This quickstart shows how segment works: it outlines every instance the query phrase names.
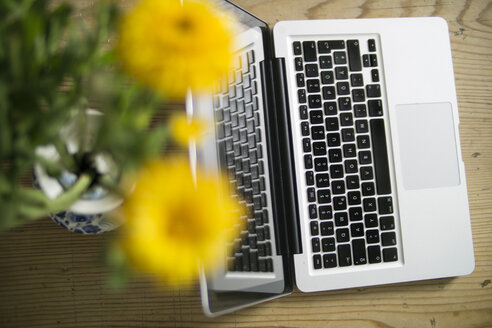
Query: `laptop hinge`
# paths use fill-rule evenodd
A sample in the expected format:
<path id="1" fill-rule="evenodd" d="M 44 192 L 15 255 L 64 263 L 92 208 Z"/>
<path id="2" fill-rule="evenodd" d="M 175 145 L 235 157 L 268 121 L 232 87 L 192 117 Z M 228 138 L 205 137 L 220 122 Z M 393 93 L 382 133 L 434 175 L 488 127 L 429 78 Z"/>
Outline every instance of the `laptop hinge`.
<path id="1" fill-rule="evenodd" d="M 283 196 L 283 205 L 285 221 L 287 225 L 288 243 L 289 250 L 291 254 L 297 254 L 302 252 L 300 234 L 298 206 L 294 168 L 292 144 L 290 131 L 292 131 L 289 116 L 288 94 L 287 90 L 285 70 L 285 62 L 284 58 L 273 58 L 273 65 L 275 98 L 277 121 L 278 144 L 280 157 L 280 166 Z"/>

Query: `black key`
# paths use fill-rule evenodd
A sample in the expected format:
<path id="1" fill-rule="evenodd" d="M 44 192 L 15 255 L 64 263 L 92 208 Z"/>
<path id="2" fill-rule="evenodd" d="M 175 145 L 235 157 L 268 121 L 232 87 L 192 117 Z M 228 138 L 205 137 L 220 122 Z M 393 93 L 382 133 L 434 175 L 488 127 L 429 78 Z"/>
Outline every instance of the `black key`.
<path id="1" fill-rule="evenodd" d="M 366 230 L 366 240 L 368 244 L 379 243 L 379 231 L 375 229 L 370 229 L 372 230 Z"/>
<path id="2" fill-rule="evenodd" d="M 350 175 L 346 177 L 346 181 L 347 189 L 358 189 L 359 187 L 359 177 L 356 175 Z"/>
<path id="3" fill-rule="evenodd" d="M 312 241 L 312 251 L 316 253 L 321 251 L 320 239 L 318 238 L 312 238 L 311 243 Z"/>
<path id="4" fill-rule="evenodd" d="M 335 179 L 344 177 L 343 176 L 343 165 L 337 164 L 330 166 L 330 171 L 331 177 Z"/>
<path id="5" fill-rule="evenodd" d="M 343 154 L 345 158 L 349 158 L 356 157 L 356 148 L 355 144 L 344 144 L 343 147 Z M 355 173 L 356 172 L 351 172 L 353 173 Z M 346 172 L 349 173 L 351 173 L 350 172 Z"/>
<path id="6" fill-rule="evenodd" d="M 321 108 L 322 106 L 321 98 L 320 95 L 309 95 L 308 98 L 309 108 Z"/>
<path id="7" fill-rule="evenodd" d="M 370 62 L 369 55 L 366 54 L 362 56 L 362 62 L 364 67 L 370 67 Z"/>
<path id="8" fill-rule="evenodd" d="M 342 153 L 341 149 L 337 149 L 339 148 L 335 149 L 330 149 L 328 152 L 328 154 L 330 162 L 331 163 L 341 162 L 342 160 Z"/>
<path id="9" fill-rule="evenodd" d="M 320 90 L 320 83 L 318 79 L 310 79 L 306 81 L 307 87 L 308 92 L 312 93 L 321 91 Z"/>
<path id="10" fill-rule="evenodd" d="M 294 55 L 301 55 L 301 43 L 299 41 L 295 41 L 294 43 L 293 41 L 293 49 Z"/>
<path id="11" fill-rule="evenodd" d="M 350 142 L 355 141 L 354 129 L 350 128 L 345 128 L 341 130 L 342 132 L 342 140 L 345 142 Z"/>
<path id="12" fill-rule="evenodd" d="M 314 269 L 321 269 L 322 267 L 322 260 L 321 255 L 317 254 L 313 256 L 313 261 Z"/>
<path id="13" fill-rule="evenodd" d="M 317 221 L 311 221 L 310 223 L 310 227 L 311 235 L 313 236 L 315 236 L 319 235 L 319 227 Z"/>
<path id="14" fill-rule="evenodd" d="M 348 71 L 347 67 L 343 66 L 339 67 L 336 67 L 335 70 L 335 75 L 337 80 L 343 80 L 348 79 Z"/>
<path id="15" fill-rule="evenodd" d="M 317 140 L 324 139 L 325 135 L 324 128 L 323 126 L 314 126 L 312 127 L 311 128 L 311 136 L 313 140 Z"/>
<path id="16" fill-rule="evenodd" d="M 324 254 L 323 257 L 323 264 L 324 268 L 332 268 L 337 266 L 337 263 L 336 254 L 332 253 L 333 254 Z"/>
<path id="17" fill-rule="evenodd" d="M 296 71 L 303 71 L 303 62 L 301 57 L 296 57 L 295 60 L 295 67 Z"/>
<path id="18" fill-rule="evenodd" d="M 383 232 L 381 235 L 381 244 L 384 246 L 391 246 L 396 245 L 396 233 L 394 232 Z"/>
<path id="19" fill-rule="evenodd" d="M 325 126 L 327 131 L 338 131 L 339 128 L 338 119 L 337 117 L 327 117 L 325 121 Z"/>
<path id="20" fill-rule="evenodd" d="M 371 167 L 369 166 L 363 166 L 365 167 L 361 167 L 360 170 L 361 180 L 372 180 L 373 178 L 373 172 Z"/>
<path id="21" fill-rule="evenodd" d="M 311 145 L 310 138 L 303 138 L 302 140 L 303 148 L 304 152 L 311 152 Z"/>
<path id="22" fill-rule="evenodd" d="M 364 217 L 365 224 L 366 228 L 378 227 L 376 226 L 378 226 L 377 218 L 377 214 L 373 213 L 369 213 L 371 214 L 366 214 Z"/>
<path id="23" fill-rule="evenodd" d="M 344 194 L 345 192 L 345 184 L 343 180 L 334 180 L 331 184 L 331 189 L 334 195 L 335 194 Z"/>
<path id="24" fill-rule="evenodd" d="M 333 71 L 322 71 L 321 74 L 321 80 L 322 84 L 333 84 L 334 82 L 334 78 Z"/>
<path id="25" fill-rule="evenodd" d="M 331 51 L 331 50 L 330 46 L 329 41 L 319 41 L 317 42 L 318 48 L 319 53 L 330 53 Z"/>
<path id="26" fill-rule="evenodd" d="M 301 118 L 301 120 L 306 120 L 308 117 L 307 107 L 306 105 L 302 105 L 300 106 L 299 107 L 299 115 Z"/>
<path id="27" fill-rule="evenodd" d="M 332 41 L 328 41 L 330 50 L 331 49 L 344 49 L 345 47 L 345 41 L 341 40 L 334 40 Z"/>
<path id="28" fill-rule="evenodd" d="M 372 161 L 371 156 L 371 152 L 369 151 L 360 151 L 359 154 L 359 160 L 360 164 L 371 164 Z"/>
<path id="29" fill-rule="evenodd" d="M 313 168 L 313 160 L 311 155 L 306 155 L 304 156 L 304 160 L 305 168 L 307 169 L 309 169 Z"/>
<path id="30" fill-rule="evenodd" d="M 267 258 L 269 259 L 266 259 L 266 264 L 268 273 L 269 272 L 273 272 L 273 260 L 271 258 Z"/>
<path id="31" fill-rule="evenodd" d="M 348 224 L 348 216 L 347 212 L 338 212 L 336 213 L 335 214 L 335 224 L 337 227 L 342 226 L 347 226 Z"/>
<path id="32" fill-rule="evenodd" d="M 397 248 L 387 248 L 383 249 L 383 258 L 384 262 L 390 262 L 397 261 L 398 259 Z"/>
<path id="33" fill-rule="evenodd" d="M 364 236 L 364 225 L 361 223 L 355 223 L 350 225 L 351 236 L 355 238 L 356 237 L 360 237 Z"/>
<path id="34" fill-rule="evenodd" d="M 315 171 L 318 172 L 323 172 L 328 170 L 328 163 L 326 158 L 316 158 L 315 161 Z"/>
<path id="35" fill-rule="evenodd" d="M 315 204 L 310 204 L 308 208 L 309 214 L 310 219 L 313 219 L 317 217 L 317 209 Z"/>
<path id="36" fill-rule="evenodd" d="M 353 118 L 352 113 L 348 112 L 349 113 L 341 113 L 340 116 L 340 125 L 343 126 L 352 126 L 353 124 Z"/>
<path id="37" fill-rule="evenodd" d="M 359 133 L 365 133 L 369 132 L 368 120 L 357 120 L 356 122 L 355 120 L 356 132 Z"/>
<path id="38" fill-rule="evenodd" d="M 365 182 L 361 184 L 362 188 L 362 194 L 365 196 L 370 196 L 375 194 L 374 183 L 372 182 Z"/>
<path id="39" fill-rule="evenodd" d="M 320 204 L 324 204 L 332 202 L 331 201 L 330 189 L 323 189 L 322 190 L 318 190 L 318 203 Z"/>
<path id="40" fill-rule="evenodd" d="M 373 69 L 372 68 L 371 73 L 372 82 L 378 82 L 380 81 L 379 74 L 378 70 L 377 69 Z"/>
<path id="41" fill-rule="evenodd" d="M 298 92 L 298 99 L 299 103 L 306 103 L 306 91 L 303 89 L 299 89 Z"/>
<path id="42" fill-rule="evenodd" d="M 335 87 L 333 86 L 327 86 L 322 88 L 323 99 L 328 100 L 334 99 L 336 98 L 336 94 Z"/>
<path id="43" fill-rule="evenodd" d="M 359 87 L 364 85 L 363 80 L 363 75 L 358 73 L 355 73 L 350 75 L 351 85 L 353 87 Z"/>
<path id="44" fill-rule="evenodd" d="M 307 185 L 314 185 L 314 173 L 311 171 L 307 171 L 306 174 L 306 181 Z"/>
<path id="45" fill-rule="evenodd" d="M 308 201 L 310 202 L 314 202 L 316 199 L 316 195 L 315 188 L 311 188 L 313 187 L 307 189 L 307 191 Z"/>
<path id="46" fill-rule="evenodd" d="M 362 71 L 361 60 L 359 45 L 359 41 L 357 40 L 347 40 L 347 49 L 349 62 L 349 66 L 351 71 Z"/>
<path id="47" fill-rule="evenodd" d="M 353 241 L 352 239 L 352 244 L 353 260 L 355 265 L 362 265 L 367 263 L 366 251 L 365 247 L 365 243 L 364 239 L 354 239 Z"/>
<path id="48" fill-rule="evenodd" d="M 309 112 L 310 119 L 310 123 L 313 124 L 322 124 L 323 122 L 323 114 L 322 110 L 313 110 Z"/>
<path id="49" fill-rule="evenodd" d="M 333 222 L 331 221 L 325 221 L 320 223 L 320 231 L 322 236 L 330 236 L 334 234 L 334 229 Z"/>
<path id="50" fill-rule="evenodd" d="M 307 77 L 317 77 L 318 75 L 318 69 L 317 64 L 306 64 L 305 67 L 305 72 Z"/>
<path id="51" fill-rule="evenodd" d="M 393 230 L 395 227 L 394 217 L 392 216 L 386 216 L 380 218 L 380 229 L 383 230 Z"/>
<path id="52" fill-rule="evenodd" d="M 372 143 L 374 160 L 376 185 L 378 194 L 382 195 L 391 193 L 391 189 L 389 173 L 388 155 L 387 152 L 386 139 L 383 119 L 374 119 L 370 121 L 371 129 L 371 139 Z"/>
<path id="53" fill-rule="evenodd" d="M 359 191 L 349 191 L 347 195 L 349 205 L 357 205 L 361 203 L 361 195 Z"/>
<path id="54" fill-rule="evenodd" d="M 372 117 L 378 116 L 382 116 L 383 114 L 383 112 L 382 101 L 378 99 L 379 100 L 370 100 L 368 101 L 369 115 Z"/>
<path id="55" fill-rule="evenodd" d="M 302 73 L 297 73 L 296 75 L 297 87 L 304 87 L 305 85 L 304 74 Z"/>
<path id="56" fill-rule="evenodd" d="M 325 173 L 320 173 L 322 174 L 316 174 L 316 185 L 318 188 L 329 187 L 330 185 L 329 175 Z"/>
<path id="57" fill-rule="evenodd" d="M 308 136 L 310 135 L 309 124 L 308 122 L 302 122 L 301 125 L 301 132 L 302 136 Z"/>
<path id="58" fill-rule="evenodd" d="M 345 110 L 351 110 L 351 101 L 350 97 L 339 97 L 338 100 L 339 109 L 342 111 Z"/>
<path id="59" fill-rule="evenodd" d="M 358 167 L 357 160 L 346 160 L 344 163 L 345 171 L 347 174 L 356 173 L 358 172 Z"/>
<path id="60" fill-rule="evenodd" d="M 258 272 L 259 270 L 258 264 L 259 266 L 258 259 L 258 252 L 256 251 L 251 251 L 250 254 L 250 261 L 251 271 L 254 272 Z"/>
<path id="61" fill-rule="evenodd" d="M 368 48 L 370 52 L 375 52 L 376 50 L 376 44 L 374 39 L 369 39 L 368 42 Z"/>
<path id="62" fill-rule="evenodd" d="M 366 105 L 364 104 L 355 104 L 354 107 L 354 113 L 355 117 L 366 117 L 367 115 Z"/>
<path id="63" fill-rule="evenodd" d="M 374 198 L 365 198 L 363 201 L 363 205 L 365 213 L 366 212 L 372 212 L 376 211 L 376 199 Z"/>
<path id="64" fill-rule="evenodd" d="M 340 138 L 340 134 L 338 133 L 329 133 L 328 135 L 327 133 L 327 138 L 328 146 L 331 147 L 336 147 L 340 146 L 341 143 Z"/>
<path id="65" fill-rule="evenodd" d="M 352 98 L 354 102 L 364 102 L 365 100 L 365 94 L 364 89 L 353 89 L 352 92 Z"/>
<path id="66" fill-rule="evenodd" d="M 347 208 L 346 197 L 344 196 L 333 197 L 333 205 L 335 210 L 344 210 Z"/>
<path id="67" fill-rule="evenodd" d="M 372 246 L 369 246 L 367 249 L 369 261 L 369 263 L 380 263 L 381 261 L 381 255 L 380 246 L 376 245 Z"/>
<path id="68" fill-rule="evenodd" d="M 321 220 L 328 220 L 332 218 L 333 214 L 332 208 L 331 205 L 321 205 L 323 206 L 319 206 L 319 216 Z"/>
<path id="69" fill-rule="evenodd" d="M 361 221 L 362 219 L 362 208 L 360 207 L 352 207 L 349 209 L 349 213 L 350 221 Z"/>
<path id="70" fill-rule="evenodd" d="M 393 213 L 393 207 L 392 200 L 391 196 L 387 196 L 385 197 L 379 197 L 378 200 L 378 206 L 379 214 L 385 215 L 383 214 L 389 214 Z"/>
<path id="71" fill-rule="evenodd" d="M 346 64 L 347 62 L 347 57 L 345 52 L 341 51 L 336 51 L 338 52 L 334 52 L 333 55 L 335 64 Z"/>
<path id="72" fill-rule="evenodd" d="M 368 99 L 369 98 L 376 98 L 381 97 L 381 93 L 380 86 L 379 84 L 368 84 L 370 85 L 366 85 L 366 90 Z"/>
<path id="73" fill-rule="evenodd" d="M 321 141 L 322 142 L 314 142 L 313 145 L 313 153 L 315 156 L 326 155 L 327 151 L 326 150 L 326 146 L 325 142 Z"/>
<path id="74" fill-rule="evenodd" d="M 339 266 L 343 267 L 352 265 L 352 261 L 350 245 L 348 244 L 343 244 L 345 245 L 340 245 L 338 246 L 338 250 Z"/>
<path id="75" fill-rule="evenodd" d="M 226 146 L 224 141 L 219 141 L 218 144 L 219 160 L 219 164 L 222 168 L 226 167 L 227 163 L 226 150 Z"/>
<path id="76" fill-rule="evenodd" d="M 341 243 L 342 242 L 346 242 L 350 240 L 350 236 L 349 229 L 347 228 L 341 228 L 336 230 L 336 238 L 337 242 Z"/>
<path id="77" fill-rule="evenodd" d="M 243 248 L 242 251 L 242 271 L 251 271 L 250 262 L 249 248 Z"/>
<path id="78" fill-rule="evenodd" d="M 319 59 L 320 68 L 327 69 L 332 68 L 333 66 L 332 61 L 332 57 L 330 56 L 320 56 Z"/>
<path id="79" fill-rule="evenodd" d="M 337 113 L 337 103 L 334 101 L 328 101 L 323 104 L 323 107 L 325 111 L 325 115 L 336 115 Z"/>
<path id="80" fill-rule="evenodd" d="M 336 84 L 337 88 L 337 94 L 340 95 L 346 95 L 350 94 L 350 90 L 349 83 L 347 82 L 339 82 Z"/>
<path id="81" fill-rule="evenodd" d="M 307 62 L 317 61 L 316 46 L 314 41 L 313 41 L 305 41 L 302 43 L 304 54 L 304 60 Z"/>
<path id="82" fill-rule="evenodd" d="M 374 67 L 378 66 L 377 57 L 377 55 L 375 54 L 370 54 L 369 56 L 370 64 L 373 68 Z"/>

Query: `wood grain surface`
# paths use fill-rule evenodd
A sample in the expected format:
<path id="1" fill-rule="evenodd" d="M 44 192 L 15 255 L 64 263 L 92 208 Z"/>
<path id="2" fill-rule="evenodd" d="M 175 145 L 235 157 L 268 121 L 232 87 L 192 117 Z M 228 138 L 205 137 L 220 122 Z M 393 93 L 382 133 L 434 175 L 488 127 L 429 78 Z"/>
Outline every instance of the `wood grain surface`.
<path id="1" fill-rule="evenodd" d="M 197 286 L 179 289 L 161 289 L 147 277 L 137 276 L 123 290 L 115 292 L 107 288 L 108 269 L 103 263 L 105 246 L 114 233 L 91 237 L 70 233 L 45 218 L 17 228 L 0 235 L 0 327 L 430 327 L 492 327 L 492 2 L 487 0 L 398 1 L 384 0 L 335 0 L 331 1 L 311 0 L 237 0 L 234 1 L 271 24 L 279 20 L 336 18 L 429 16 L 443 16 L 449 24 L 459 106 L 462 153 L 465 162 L 476 260 L 476 268 L 472 275 L 463 277 L 327 292 L 304 294 L 297 291 L 286 297 L 215 319 L 207 318 L 202 314 Z M 94 1 L 72 0 L 77 9 L 76 15 L 83 18 L 94 5 Z M 183 107 L 172 105 L 170 110 L 179 111 Z M 123 6 L 128 6 L 132 1 L 121 1 Z"/>

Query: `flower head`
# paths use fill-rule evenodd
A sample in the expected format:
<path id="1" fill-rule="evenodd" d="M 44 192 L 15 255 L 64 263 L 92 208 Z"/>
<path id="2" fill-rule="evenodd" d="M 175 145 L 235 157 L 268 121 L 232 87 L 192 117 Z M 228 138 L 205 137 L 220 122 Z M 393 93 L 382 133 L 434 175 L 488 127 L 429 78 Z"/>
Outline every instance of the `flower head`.
<path id="1" fill-rule="evenodd" d="M 205 132 L 206 128 L 206 123 L 197 119 L 190 120 L 184 115 L 177 115 L 172 117 L 169 124 L 171 129 L 171 133 L 175 140 L 184 146 L 187 146 L 189 141 L 192 140 L 199 141 L 200 137 L 202 137 Z"/>
<path id="2" fill-rule="evenodd" d="M 188 281 L 197 275 L 198 264 L 202 264 L 207 269 L 213 268 L 214 264 L 223 259 L 227 245 L 236 234 L 243 211 L 239 204 L 229 196 L 221 191 L 220 178 L 214 175 L 197 174 L 196 184 L 193 179 L 188 162 L 182 159 L 172 159 L 170 160 L 153 162 L 146 166 L 137 177 L 135 189 L 124 203 L 123 212 L 126 218 L 125 231 L 121 244 L 131 264 L 144 271 L 156 274 L 169 283 Z"/>
<path id="3" fill-rule="evenodd" d="M 182 6 L 179 0 L 143 0 L 121 21 L 118 51 L 124 68 L 142 82 L 162 92 L 166 96 L 175 98 L 184 96 L 189 88 L 196 91 L 201 91 L 212 87 L 219 78 L 225 75 L 231 66 L 232 57 L 232 34 L 230 30 L 230 18 L 213 6 L 200 0 L 184 0 Z"/>

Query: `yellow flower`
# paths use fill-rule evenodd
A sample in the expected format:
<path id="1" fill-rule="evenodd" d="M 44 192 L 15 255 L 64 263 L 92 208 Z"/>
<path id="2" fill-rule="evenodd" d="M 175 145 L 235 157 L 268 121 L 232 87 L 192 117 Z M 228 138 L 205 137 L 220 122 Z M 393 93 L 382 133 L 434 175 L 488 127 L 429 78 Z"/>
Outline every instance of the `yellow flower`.
<path id="1" fill-rule="evenodd" d="M 225 75 L 231 66 L 232 58 L 232 35 L 231 30 L 232 22 L 230 18 L 213 6 L 200 0 L 184 0 L 182 6 L 179 0 L 143 0 L 121 21 L 118 51 L 124 68 L 142 82 L 160 91 L 165 95 L 173 98 L 184 97 L 188 88 L 197 91 L 201 91 L 211 88 L 219 78 Z"/>
<path id="2" fill-rule="evenodd" d="M 150 163 L 138 174 L 134 191 L 126 200 L 123 206 L 123 212 L 127 220 L 121 245 L 130 263 L 138 269 L 158 275 L 165 283 L 179 283 L 188 282 L 197 276 L 198 264 L 202 264 L 206 269 L 212 269 L 216 263 L 224 258 L 228 242 L 232 240 L 238 232 L 240 217 L 244 211 L 237 201 L 221 191 L 220 180 L 217 176 L 197 173 L 196 186 L 186 160 L 174 158 Z"/>
<path id="3" fill-rule="evenodd" d="M 171 118 L 170 123 L 171 132 L 175 140 L 179 142 L 182 146 L 187 146 L 190 140 L 194 140 L 198 141 L 202 137 L 205 132 L 206 128 L 206 123 L 197 119 L 190 120 L 184 115 L 176 115 Z"/>

